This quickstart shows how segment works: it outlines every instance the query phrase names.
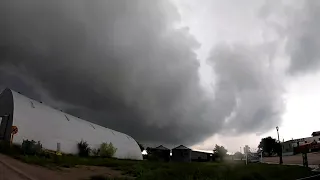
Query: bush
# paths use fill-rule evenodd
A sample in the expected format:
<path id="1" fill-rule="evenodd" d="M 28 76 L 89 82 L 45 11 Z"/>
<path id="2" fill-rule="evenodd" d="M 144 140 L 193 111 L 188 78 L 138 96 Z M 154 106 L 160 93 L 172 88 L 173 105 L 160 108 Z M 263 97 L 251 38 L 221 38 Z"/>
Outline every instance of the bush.
<path id="1" fill-rule="evenodd" d="M 81 157 L 88 157 L 90 152 L 90 148 L 87 142 L 82 140 L 78 143 L 78 152 L 79 150 L 78 155 Z"/>
<path id="2" fill-rule="evenodd" d="M 34 140 L 28 141 L 30 140 L 23 140 L 23 142 L 21 146 L 22 153 L 25 155 L 34 155 L 41 154 L 42 150 L 42 146 L 40 142 L 39 143 L 39 140 L 37 144 Z"/>
<path id="3" fill-rule="evenodd" d="M 108 143 L 102 143 L 100 146 L 100 156 L 105 157 L 113 157 L 117 150 L 117 147 L 116 149 L 110 141 L 109 145 Z"/>
<path id="4" fill-rule="evenodd" d="M 94 156 L 95 157 L 99 156 L 100 152 L 100 149 L 92 149 L 91 152 L 91 156 Z"/>

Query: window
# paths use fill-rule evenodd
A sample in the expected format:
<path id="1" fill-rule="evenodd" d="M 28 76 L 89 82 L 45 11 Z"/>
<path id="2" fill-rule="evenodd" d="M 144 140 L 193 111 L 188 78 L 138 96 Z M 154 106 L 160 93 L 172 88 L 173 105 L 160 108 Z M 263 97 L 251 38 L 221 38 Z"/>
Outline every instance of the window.
<path id="1" fill-rule="evenodd" d="M 2 117 L 0 117 L 0 126 L 2 122 Z"/>
<path id="2" fill-rule="evenodd" d="M 69 121 L 71 120 L 65 115 L 66 119 Z"/>
<path id="3" fill-rule="evenodd" d="M 35 108 L 35 107 L 32 101 L 30 101 L 31 107 L 34 108 Z"/>

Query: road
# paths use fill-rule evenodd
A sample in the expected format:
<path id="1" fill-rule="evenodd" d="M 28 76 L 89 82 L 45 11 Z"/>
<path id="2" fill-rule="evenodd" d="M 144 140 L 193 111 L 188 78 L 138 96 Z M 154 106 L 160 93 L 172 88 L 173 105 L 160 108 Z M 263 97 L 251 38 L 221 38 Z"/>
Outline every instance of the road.
<path id="1" fill-rule="evenodd" d="M 0 164 L 0 180 L 26 180 L 26 179 L 22 177 L 18 174 L 12 170 L 10 169 L 6 166 L 1 163 Z"/>
<path id="2" fill-rule="evenodd" d="M 303 164 L 302 157 L 301 153 L 296 155 L 292 156 L 283 156 L 283 163 L 286 164 Z M 309 153 L 307 154 L 308 158 L 308 164 L 311 165 L 319 165 L 320 163 L 320 153 Z M 273 163 L 279 163 L 279 157 L 266 157 L 262 159 L 264 162 Z"/>

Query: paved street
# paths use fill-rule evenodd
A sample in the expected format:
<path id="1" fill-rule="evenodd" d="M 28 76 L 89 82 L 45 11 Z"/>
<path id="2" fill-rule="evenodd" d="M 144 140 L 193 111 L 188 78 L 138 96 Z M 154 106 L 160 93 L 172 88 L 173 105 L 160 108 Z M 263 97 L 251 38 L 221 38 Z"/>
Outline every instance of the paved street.
<path id="1" fill-rule="evenodd" d="M 283 159 L 283 163 L 286 164 L 302 164 L 302 155 L 300 154 L 296 154 L 298 155 L 290 156 L 284 156 Z M 320 153 L 309 153 L 307 154 L 308 158 L 308 164 L 313 165 L 319 165 L 320 163 Z M 273 163 L 279 163 L 279 157 L 266 157 L 262 159 L 264 162 Z"/>
<path id="2" fill-rule="evenodd" d="M 20 175 L 16 173 L 12 170 L 8 168 L 1 163 L 0 164 L 0 180 L 27 180 L 19 176 Z"/>

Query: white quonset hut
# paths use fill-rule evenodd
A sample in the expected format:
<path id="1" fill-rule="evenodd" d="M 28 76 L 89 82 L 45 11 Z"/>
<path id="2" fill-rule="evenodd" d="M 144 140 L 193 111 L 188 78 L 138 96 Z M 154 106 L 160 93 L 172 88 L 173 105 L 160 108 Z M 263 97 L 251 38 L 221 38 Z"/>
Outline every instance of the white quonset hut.
<path id="1" fill-rule="evenodd" d="M 91 148 L 98 148 L 102 142 L 111 142 L 117 149 L 115 156 L 116 158 L 142 160 L 142 155 L 139 147 L 136 141 L 131 137 L 125 134 L 97 125 L 70 115 L 28 98 L 7 88 L 0 95 L 0 140 L 4 140 L 9 141 L 11 134 L 11 126 L 18 126 L 18 132 L 13 139 L 13 143 L 21 144 L 25 139 L 40 141 L 44 149 L 57 150 L 57 144 L 60 143 L 60 148 L 61 152 L 75 154 L 78 152 L 77 143 L 83 140 L 87 142 Z"/>

